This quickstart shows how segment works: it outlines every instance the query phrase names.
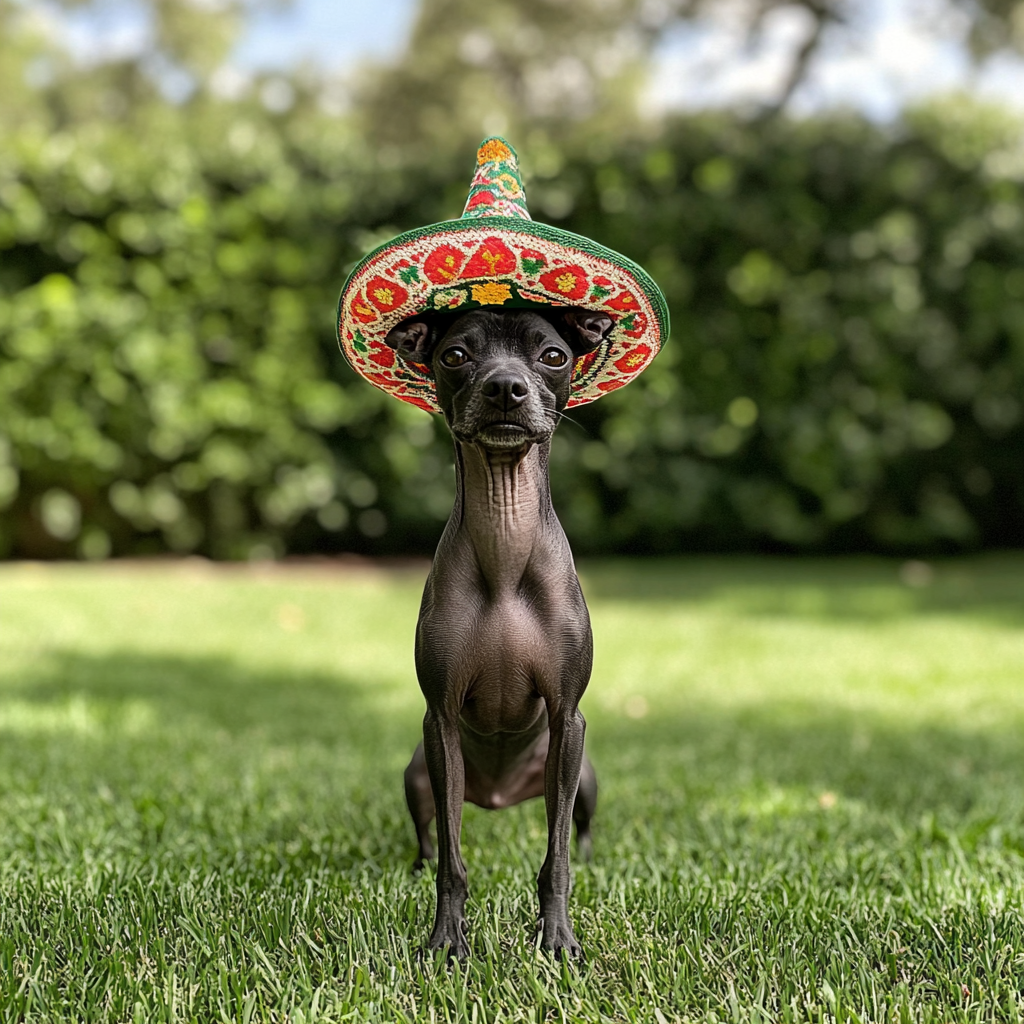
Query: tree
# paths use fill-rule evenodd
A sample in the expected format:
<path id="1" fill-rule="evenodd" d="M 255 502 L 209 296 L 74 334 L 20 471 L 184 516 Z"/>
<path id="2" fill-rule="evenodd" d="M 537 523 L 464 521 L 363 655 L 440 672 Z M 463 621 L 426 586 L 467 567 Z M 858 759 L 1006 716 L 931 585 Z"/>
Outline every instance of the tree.
<path id="1" fill-rule="evenodd" d="M 652 40 L 681 21 L 697 22 L 717 18 L 742 25 L 749 43 L 756 44 L 769 16 L 780 11 L 801 11 L 807 16 L 804 37 L 796 44 L 789 56 L 789 67 L 779 92 L 761 111 L 761 117 L 773 116 L 784 110 L 800 85 L 807 77 L 833 40 L 840 34 L 856 35 L 864 30 L 873 14 L 868 6 L 855 0 L 654 0 L 639 9 L 648 37 Z M 935 0 L 916 12 L 922 31 L 940 32 L 967 48 L 974 59 L 980 62 L 1000 52 L 1024 53 L 1024 0 Z"/>
<path id="2" fill-rule="evenodd" d="M 595 119 L 604 125 L 635 118 L 635 102 L 649 40 L 644 31 L 640 0 L 580 0 L 574 3 L 528 0 L 482 4 L 475 0 L 422 0 L 406 52 L 397 61 L 377 68 L 359 94 L 359 111 L 369 134 L 398 155 L 426 148 L 463 153 L 485 133 L 506 132 L 521 138 L 528 129 L 540 128 L 552 134 Z"/>

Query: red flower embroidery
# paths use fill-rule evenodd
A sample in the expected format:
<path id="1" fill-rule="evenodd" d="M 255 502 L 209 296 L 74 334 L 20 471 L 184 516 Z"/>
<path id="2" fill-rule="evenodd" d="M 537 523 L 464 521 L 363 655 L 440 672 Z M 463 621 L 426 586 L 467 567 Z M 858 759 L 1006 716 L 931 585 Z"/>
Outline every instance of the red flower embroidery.
<path id="1" fill-rule="evenodd" d="M 388 347 L 384 345 L 375 344 L 372 349 L 369 356 L 371 361 L 382 367 L 389 368 L 395 365 L 395 356 L 393 351 Z"/>
<path id="2" fill-rule="evenodd" d="M 488 190 L 482 190 L 470 198 L 467 204 L 467 209 L 472 209 L 480 205 L 485 205 L 489 206 L 494 205 L 496 198 L 492 192 Z"/>
<path id="3" fill-rule="evenodd" d="M 367 303 L 361 293 L 357 293 L 350 304 L 350 311 L 354 319 L 362 323 L 370 323 L 377 319 L 377 313 L 375 309 Z"/>
<path id="4" fill-rule="evenodd" d="M 452 281 L 457 275 L 465 259 L 465 254 L 457 248 L 451 245 L 442 245 L 431 251 L 424 264 L 423 270 L 430 281 L 436 284 L 443 284 Z"/>
<path id="5" fill-rule="evenodd" d="M 622 372 L 631 374 L 636 372 L 645 365 L 651 353 L 650 347 L 646 345 L 641 345 L 628 351 L 614 363 L 615 367 Z"/>
<path id="6" fill-rule="evenodd" d="M 404 394 L 400 396 L 402 400 L 428 412 L 436 412 L 435 408 L 430 403 L 425 400 L 415 396 Z"/>
<path id="7" fill-rule="evenodd" d="M 597 388 L 603 392 L 608 392 L 614 390 L 623 386 L 628 381 L 621 379 L 614 379 L 598 383 Z"/>
<path id="8" fill-rule="evenodd" d="M 603 287 L 609 287 L 614 283 L 606 277 L 602 276 L 598 276 L 593 279 L 594 284 Z"/>
<path id="9" fill-rule="evenodd" d="M 596 351 L 585 354 L 577 359 L 574 365 L 573 377 L 573 381 L 578 380 L 584 376 L 596 358 L 598 353 Z"/>
<path id="10" fill-rule="evenodd" d="M 368 283 L 366 287 L 367 298 L 382 312 L 389 312 L 402 305 L 408 299 L 408 292 L 400 285 L 376 275 Z"/>
<path id="11" fill-rule="evenodd" d="M 636 297 L 631 293 L 627 291 L 623 291 L 616 298 L 607 300 L 604 304 L 608 307 L 623 312 L 633 312 L 640 309 L 640 304 Z"/>
<path id="12" fill-rule="evenodd" d="M 493 277 L 514 273 L 517 268 L 516 258 L 509 248 L 498 237 L 491 237 L 486 239 L 470 259 L 460 276 L 464 278 L 483 277 Z"/>
<path id="13" fill-rule="evenodd" d="M 573 301 L 581 299 L 586 295 L 588 288 L 588 278 L 582 267 L 574 265 L 554 269 L 541 276 L 540 283 L 550 292 L 558 293 L 568 300 Z"/>

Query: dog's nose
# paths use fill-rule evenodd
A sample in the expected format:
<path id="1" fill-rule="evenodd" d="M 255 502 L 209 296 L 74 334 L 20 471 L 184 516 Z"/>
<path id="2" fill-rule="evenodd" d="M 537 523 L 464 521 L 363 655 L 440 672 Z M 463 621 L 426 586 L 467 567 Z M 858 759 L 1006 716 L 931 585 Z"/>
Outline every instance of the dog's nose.
<path id="1" fill-rule="evenodd" d="M 505 411 L 521 405 L 528 395 L 528 386 L 522 378 L 512 374 L 499 373 L 490 377 L 483 386 L 482 394 L 489 402 Z"/>

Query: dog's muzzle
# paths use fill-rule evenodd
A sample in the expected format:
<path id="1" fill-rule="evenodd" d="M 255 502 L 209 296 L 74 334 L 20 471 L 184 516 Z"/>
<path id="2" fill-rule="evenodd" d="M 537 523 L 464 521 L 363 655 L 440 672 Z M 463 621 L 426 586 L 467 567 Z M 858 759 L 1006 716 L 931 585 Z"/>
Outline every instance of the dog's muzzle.
<path id="1" fill-rule="evenodd" d="M 553 409 L 546 409 L 540 395 L 541 387 L 515 367 L 501 367 L 487 375 L 453 426 L 453 431 L 461 440 L 498 450 L 514 450 L 549 438 L 558 422 Z"/>

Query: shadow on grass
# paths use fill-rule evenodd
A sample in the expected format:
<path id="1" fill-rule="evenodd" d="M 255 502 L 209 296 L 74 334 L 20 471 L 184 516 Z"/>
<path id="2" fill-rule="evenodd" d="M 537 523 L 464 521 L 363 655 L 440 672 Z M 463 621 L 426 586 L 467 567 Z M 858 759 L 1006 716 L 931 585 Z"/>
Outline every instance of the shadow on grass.
<path id="1" fill-rule="evenodd" d="M 186 723 L 236 736 L 254 731 L 272 742 L 317 742 L 333 744 L 342 740 L 362 746 L 373 745 L 397 726 L 404 731 L 419 721 L 415 694 L 410 696 L 409 708 L 385 714 L 379 710 L 375 680 L 353 680 L 340 675 L 281 671 L 259 672 L 225 657 L 193 657 L 123 653 L 94 656 L 66 652 L 48 656 L 44 665 L 24 681 L 0 688 L 0 712 L 6 701 L 28 702 L 39 707 L 64 705 L 75 699 L 87 701 L 99 714 L 135 705 L 152 710 L 155 730 L 170 731 Z M 0 716 L 0 734 L 5 730 Z"/>
<path id="2" fill-rule="evenodd" d="M 0 840 L 0 862 L 8 849 L 22 859 L 81 867 L 103 860 L 141 865 L 155 858 L 185 865 L 215 864 L 230 870 L 238 858 L 259 871 L 299 875 L 324 869 L 345 875 L 412 863 L 414 844 L 402 793 L 402 770 L 416 743 L 421 715 L 417 693 L 397 709 L 381 705 L 379 682 L 305 671 L 261 673 L 219 657 L 180 657 L 126 653 L 99 656 L 65 653 L 46 657 L 34 673 L 0 689 L 0 814 L 8 827 L 7 841 Z"/>
<path id="3" fill-rule="evenodd" d="M 841 803 L 869 816 L 884 815 L 916 829 L 922 818 L 936 815 L 948 822 L 970 823 L 971 830 L 1004 824 L 1016 830 L 1015 848 L 1024 855 L 1024 721 L 1017 715 L 985 728 L 898 720 L 871 712 L 852 712 L 827 705 L 803 703 L 731 710 L 704 706 L 674 713 L 660 712 L 641 722 L 594 715 L 587 739 L 608 795 L 615 793 L 637 808 L 659 808 L 659 815 L 695 816 L 707 800 L 719 811 L 778 822 L 796 806 L 830 808 Z"/>
<path id="4" fill-rule="evenodd" d="M 401 794 L 401 770 L 418 736 L 421 704 L 416 693 L 398 708 L 381 705 L 374 682 L 306 672 L 258 674 L 223 659 L 118 654 L 99 657 L 65 654 L 47 661 L 34 677 L 0 694 L 0 764 L 33 763 L 34 786 L 77 792 L 84 801 L 96 800 L 97 779 L 115 779 L 134 795 L 140 821 L 169 813 L 169 800 L 180 807 L 177 835 L 206 829 L 223 837 L 225 827 L 189 810 L 189 800 L 218 805 L 220 815 L 237 819 L 237 843 L 285 843 L 302 831 L 304 817 L 316 813 L 321 837 L 335 833 L 328 859 L 335 869 L 348 870 L 362 863 L 400 865 L 411 859 L 412 837 Z M 659 833 L 692 837 L 702 813 L 784 829 L 786 814 L 812 811 L 818 799 L 856 808 L 869 819 L 882 816 L 915 830 L 925 815 L 961 832 L 966 845 L 1002 826 L 1012 849 L 1024 854 L 1024 721 L 1009 718 L 987 727 L 939 725 L 835 708 L 825 702 L 782 705 L 772 702 L 739 710 L 703 706 L 659 712 L 640 722 L 594 712 L 587 740 L 604 788 L 598 823 L 607 841 L 626 834 L 637 815 L 656 823 Z M 251 807 L 235 814 L 232 791 L 256 765 L 266 793 L 242 794 Z M 468 830 L 467 843 L 511 829 L 486 815 L 488 825 Z M 132 732 L 131 709 L 146 709 L 145 728 Z M 317 859 L 308 850 L 298 860 Z"/>
<path id="5" fill-rule="evenodd" d="M 1008 552 L 971 559 L 911 563 L 875 558 L 825 559 L 803 558 L 672 558 L 586 561 L 581 567 L 585 593 L 590 602 L 724 603 L 733 611 L 750 614 L 858 619 L 867 621 L 953 612 L 1006 625 L 1024 625 L 1024 553 Z"/>

